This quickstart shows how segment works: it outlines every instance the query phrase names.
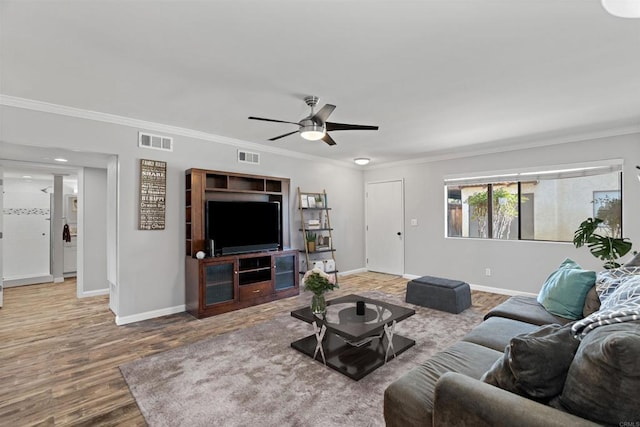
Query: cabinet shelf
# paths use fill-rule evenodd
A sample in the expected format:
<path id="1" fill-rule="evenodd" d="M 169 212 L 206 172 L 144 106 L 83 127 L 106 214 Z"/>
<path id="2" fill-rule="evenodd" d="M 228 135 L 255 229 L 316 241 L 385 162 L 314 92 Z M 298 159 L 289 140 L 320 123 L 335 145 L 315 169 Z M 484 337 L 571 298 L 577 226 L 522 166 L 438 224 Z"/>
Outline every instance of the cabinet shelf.
<path id="1" fill-rule="evenodd" d="M 329 249 L 324 249 L 312 251 L 305 250 L 301 250 L 298 252 L 305 253 L 313 254 L 320 253 L 336 252 L 336 249 L 331 248 Z"/>
<path id="2" fill-rule="evenodd" d="M 336 274 L 340 271 L 336 270 L 331 270 L 333 271 L 325 271 L 325 273 L 330 274 Z M 307 272 L 303 271 L 300 271 L 299 274 L 301 275 L 303 275 Z"/>
<path id="3" fill-rule="evenodd" d="M 240 309 L 299 294 L 298 251 L 294 249 L 283 249 L 291 246 L 289 232 L 282 233 L 281 250 L 270 252 L 258 252 L 197 259 L 195 254 L 201 250 L 210 256 L 206 230 L 206 206 L 208 201 L 241 201 L 276 202 L 281 204 L 281 230 L 290 230 L 290 179 L 284 178 L 192 168 L 185 171 L 185 202 L 184 207 L 185 223 L 185 304 L 188 312 L 199 318 L 205 317 Z"/>

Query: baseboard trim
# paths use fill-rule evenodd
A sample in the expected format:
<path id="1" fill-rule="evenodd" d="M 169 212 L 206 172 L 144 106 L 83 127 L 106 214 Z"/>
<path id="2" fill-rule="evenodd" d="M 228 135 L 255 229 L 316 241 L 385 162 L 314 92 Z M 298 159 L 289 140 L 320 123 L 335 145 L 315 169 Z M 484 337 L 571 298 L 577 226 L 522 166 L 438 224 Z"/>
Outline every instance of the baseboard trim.
<path id="1" fill-rule="evenodd" d="M 473 290 L 492 293 L 513 296 L 532 296 L 536 298 L 537 294 L 533 293 L 514 290 L 486 286 L 473 284 L 469 283 L 470 287 Z M 403 278 L 410 280 L 412 280 L 423 276 L 408 274 L 404 274 Z"/>
<path id="2" fill-rule="evenodd" d="M 15 279 L 4 279 L 3 284 L 4 288 L 7 288 L 19 286 L 36 284 L 49 283 L 53 282 L 53 275 L 46 275 L 44 276 L 37 276 Z"/>
<path id="3" fill-rule="evenodd" d="M 532 296 L 536 298 L 537 294 L 533 293 L 513 290 L 486 286 L 480 285 L 470 284 L 470 289 L 485 292 L 493 293 L 512 296 Z"/>
<path id="4" fill-rule="evenodd" d="M 154 310 L 142 313 L 126 316 L 116 316 L 115 321 L 116 325 L 120 326 L 127 324 L 146 320 L 158 317 L 179 313 L 186 311 L 186 305 L 178 305 L 180 306 L 169 307 L 162 309 Z"/>
<path id="5" fill-rule="evenodd" d="M 105 289 L 96 290 L 88 291 L 84 291 L 77 294 L 77 297 L 80 298 L 91 297 L 96 296 L 109 295 L 109 289 L 107 288 Z"/>
<path id="6" fill-rule="evenodd" d="M 338 273 L 338 277 L 345 276 L 361 273 L 368 271 L 364 268 L 358 268 L 360 269 L 355 269 Z"/>

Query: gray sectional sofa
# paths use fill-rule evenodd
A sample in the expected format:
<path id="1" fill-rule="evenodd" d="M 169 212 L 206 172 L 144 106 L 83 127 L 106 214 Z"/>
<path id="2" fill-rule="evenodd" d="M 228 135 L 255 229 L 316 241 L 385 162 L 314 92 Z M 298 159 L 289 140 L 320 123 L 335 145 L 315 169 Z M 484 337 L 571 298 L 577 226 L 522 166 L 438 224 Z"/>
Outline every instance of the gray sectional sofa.
<path id="1" fill-rule="evenodd" d="M 591 332 L 581 342 L 568 334 L 571 328 L 570 320 L 552 315 L 532 297 L 515 296 L 486 313 L 485 320 L 460 341 L 417 366 L 389 385 L 384 394 L 384 417 L 388 427 L 427 426 L 582 426 L 608 424 L 615 425 L 640 425 L 640 398 L 638 394 L 640 379 L 640 323 L 636 322 L 602 326 Z M 502 363 L 508 363 L 509 354 L 505 355 L 514 337 L 539 334 L 544 328 L 565 346 L 575 340 L 575 346 L 565 358 L 570 366 L 565 368 L 563 373 L 556 375 L 550 368 L 556 361 L 539 361 L 538 373 L 548 374 L 542 387 L 555 382 L 559 395 L 552 398 L 533 398 L 520 390 L 508 391 L 492 384 L 491 378 Z M 598 358 L 592 354 L 594 348 L 605 349 L 617 346 L 623 349 L 612 360 L 594 367 L 590 364 Z M 612 416 L 610 412 L 619 404 L 626 410 Z M 551 329 L 539 325 L 557 324 Z M 548 351 L 550 357 L 558 352 Z M 589 399 L 602 400 L 595 403 Z M 604 413 L 599 413 L 602 404 Z"/>

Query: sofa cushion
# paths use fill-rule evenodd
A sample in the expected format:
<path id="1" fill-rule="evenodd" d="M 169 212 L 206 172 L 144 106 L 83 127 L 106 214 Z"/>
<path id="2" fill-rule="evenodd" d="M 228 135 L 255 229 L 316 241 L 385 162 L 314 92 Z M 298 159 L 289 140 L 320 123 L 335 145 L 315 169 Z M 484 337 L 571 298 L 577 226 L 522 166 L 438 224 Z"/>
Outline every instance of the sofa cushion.
<path id="1" fill-rule="evenodd" d="M 601 303 L 596 290 L 596 286 L 593 286 L 589 291 L 586 296 L 584 304 L 582 314 L 584 318 L 599 310 L 601 305 Z"/>
<path id="2" fill-rule="evenodd" d="M 587 293 L 594 285 L 596 281 L 596 272 L 582 269 L 575 261 L 568 258 L 561 264 L 557 270 L 550 274 L 539 293 L 537 300 L 546 310 L 555 315 L 575 320 L 582 318 L 582 313 Z"/>
<path id="3" fill-rule="evenodd" d="M 600 423 L 621 425 L 625 422 L 640 422 L 640 404 L 638 404 L 638 391 L 640 387 L 640 322 L 626 322 L 599 327 L 588 333 L 583 339 L 569 370 L 562 394 L 551 402 L 552 406 Z"/>
<path id="4" fill-rule="evenodd" d="M 446 372 L 457 372 L 478 379 L 501 356 L 500 352 L 468 342 L 460 341 L 443 351 L 436 354 L 430 359 L 406 373 L 388 386 L 384 394 L 384 416 L 387 427 L 402 426 L 431 426 L 435 385 L 439 378 Z"/>
<path id="5" fill-rule="evenodd" d="M 511 339 L 517 335 L 529 333 L 539 328 L 538 326 L 524 322 L 506 318 L 494 316 L 489 318 L 475 328 L 462 338 L 463 341 L 470 342 L 487 347 L 500 352 L 504 351 L 505 347 L 509 345 Z"/>
<path id="6" fill-rule="evenodd" d="M 543 326 L 530 333 L 515 336 L 505 350 L 503 357 L 497 360 L 489 371 L 483 375 L 482 380 L 488 383 L 518 394 L 540 400 L 547 400 L 559 394 L 562 390 L 568 370 L 579 344 L 578 340 L 573 337 L 570 324 L 562 326 L 553 324 Z"/>
<path id="7" fill-rule="evenodd" d="M 627 262 L 622 266 L 627 267 L 640 267 L 640 252 L 639 252 L 629 261 Z"/>
<path id="8" fill-rule="evenodd" d="M 541 305 L 537 302 L 536 297 L 522 296 L 513 296 L 506 301 L 491 309 L 484 317 L 485 321 L 491 317 L 503 317 L 537 325 L 554 324 L 566 324 L 572 320 L 551 314 Z"/>

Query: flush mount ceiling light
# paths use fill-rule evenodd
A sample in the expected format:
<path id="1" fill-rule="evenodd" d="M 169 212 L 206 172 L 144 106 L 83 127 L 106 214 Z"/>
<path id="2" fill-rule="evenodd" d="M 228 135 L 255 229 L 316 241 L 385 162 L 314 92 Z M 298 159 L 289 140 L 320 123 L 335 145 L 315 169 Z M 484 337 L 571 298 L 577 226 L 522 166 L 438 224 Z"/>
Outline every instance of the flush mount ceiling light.
<path id="1" fill-rule="evenodd" d="M 606 11 L 612 15 L 619 17 L 626 18 L 640 18 L 640 0 L 602 0 L 602 5 Z"/>
<path id="2" fill-rule="evenodd" d="M 67 162 L 68 160 L 64 158 L 54 158 L 54 161 L 61 162 Z"/>
<path id="3" fill-rule="evenodd" d="M 370 159 L 368 158 L 357 158 L 353 160 L 355 161 L 354 162 L 359 165 L 365 165 L 369 163 L 370 161 Z"/>

